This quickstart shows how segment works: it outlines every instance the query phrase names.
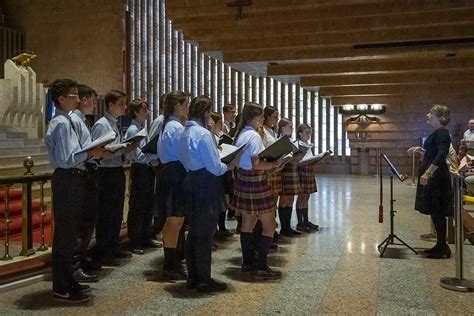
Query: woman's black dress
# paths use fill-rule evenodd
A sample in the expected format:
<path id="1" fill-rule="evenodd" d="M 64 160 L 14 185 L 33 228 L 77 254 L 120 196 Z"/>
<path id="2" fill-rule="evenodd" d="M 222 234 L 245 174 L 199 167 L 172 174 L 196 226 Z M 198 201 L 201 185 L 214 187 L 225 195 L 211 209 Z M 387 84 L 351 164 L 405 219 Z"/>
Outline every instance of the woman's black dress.
<path id="1" fill-rule="evenodd" d="M 424 144 L 425 154 L 420 167 L 418 181 L 432 163 L 439 168 L 434 172 L 433 176 L 429 178 L 427 185 L 423 186 L 418 182 L 415 205 L 415 209 L 424 214 L 431 215 L 437 215 L 452 216 L 454 211 L 453 200 L 453 193 L 451 183 L 451 176 L 446 161 L 451 142 L 449 132 L 444 126 L 434 131 L 426 140 Z"/>

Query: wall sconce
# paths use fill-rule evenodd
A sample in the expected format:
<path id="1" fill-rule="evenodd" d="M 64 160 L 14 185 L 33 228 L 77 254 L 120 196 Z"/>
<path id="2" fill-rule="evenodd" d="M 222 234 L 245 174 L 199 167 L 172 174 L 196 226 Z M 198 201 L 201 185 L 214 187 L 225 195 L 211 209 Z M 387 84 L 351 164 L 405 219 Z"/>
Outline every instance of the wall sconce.
<path id="1" fill-rule="evenodd" d="M 376 117 L 370 116 L 368 115 L 378 115 L 386 113 L 386 106 L 381 104 L 359 104 L 355 105 L 351 104 L 346 104 L 338 109 L 340 114 L 345 115 L 357 115 L 349 118 L 346 122 L 347 124 L 356 123 L 361 124 L 359 123 L 364 123 L 368 124 L 372 123 L 376 123 L 380 121 L 380 119 Z"/>

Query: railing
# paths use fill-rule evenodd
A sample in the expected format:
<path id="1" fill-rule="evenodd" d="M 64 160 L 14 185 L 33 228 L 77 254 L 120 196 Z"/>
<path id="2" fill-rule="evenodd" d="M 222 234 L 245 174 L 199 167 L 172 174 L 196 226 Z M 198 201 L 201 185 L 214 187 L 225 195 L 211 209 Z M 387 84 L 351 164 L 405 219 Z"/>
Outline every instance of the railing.
<path id="1" fill-rule="evenodd" d="M 4 231 L 4 255 L 0 260 L 9 260 L 14 259 L 10 253 L 10 226 L 11 221 L 10 206 L 10 191 L 12 187 L 21 185 L 22 191 L 22 248 L 19 256 L 29 256 L 33 254 L 37 251 L 46 251 L 48 247 L 45 243 L 45 217 L 47 213 L 47 206 L 45 200 L 45 184 L 51 180 L 51 173 L 39 175 L 35 175 L 30 171 L 34 165 L 32 157 L 27 157 L 23 164 L 26 169 L 25 174 L 21 176 L 5 177 L 0 177 L 0 187 L 5 187 L 5 210 L 3 215 Z M 41 220 L 40 224 L 41 240 L 41 244 L 35 251 L 33 243 L 33 206 L 32 208 L 33 196 L 32 189 L 34 183 L 39 183 L 40 187 L 40 214 Z"/>
<path id="2" fill-rule="evenodd" d="M 11 233 L 10 229 L 11 217 L 10 207 L 11 203 L 10 192 L 12 188 L 18 188 L 21 184 L 22 196 L 22 229 L 21 227 L 22 238 L 20 256 L 30 256 L 34 254 L 38 251 L 46 251 L 48 247 L 45 242 L 45 218 L 49 212 L 53 212 L 52 207 L 48 212 L 48 208 L 45 197 L 45 185 L 51 181 L 52 173 L 47 173 L 39 175 L 34 175 L 30 170 L 35 166 L 32 157 L 27 157 L 24 161 L 23 165 L 26 170 L 25 175 L 8 177 L 0 177 L 0 188 L 5 187 L 5 201 L 4 199 L 5 208 L 3 216 L 0 220 L 4 225 L 4 234 L 3 239 L 4 255 L 0 260 L 9 260 L 13 259 L 10 249 L 10 241 Z M 34 249 L 33 238 L 33 184 L 39 184 L 40 216 L 41 220 L 40 225 L 41 242 L 38 248 Z M 127 181 L 126 186 L 124 218 L 127 218 L 126 211 L 127 211 L 130 185 L 130 166 L 124 166 Z M 51 234 L 54 234 L 54 221 L 52 218 L 51 223 Z M 123 229 L 127 223 L 123 221 Z M 51 241 L 53 240 L 51 235 Z"/>

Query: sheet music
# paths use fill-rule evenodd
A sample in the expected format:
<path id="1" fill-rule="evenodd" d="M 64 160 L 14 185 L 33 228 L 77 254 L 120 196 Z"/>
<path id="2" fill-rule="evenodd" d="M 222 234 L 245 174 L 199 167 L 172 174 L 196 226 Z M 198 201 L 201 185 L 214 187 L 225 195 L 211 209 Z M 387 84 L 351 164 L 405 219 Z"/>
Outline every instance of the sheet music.
<path id="1" fill-rule="evenodd" d="M 113 131 L 109 131 L 109 132 L 100 137 L 87 146 L 81 149 L 79 152 L 75 153 L 76 155 L 90 150 L 99 147 L 101 147 L 113 141 L 116 137 L 116 133 Z"/>

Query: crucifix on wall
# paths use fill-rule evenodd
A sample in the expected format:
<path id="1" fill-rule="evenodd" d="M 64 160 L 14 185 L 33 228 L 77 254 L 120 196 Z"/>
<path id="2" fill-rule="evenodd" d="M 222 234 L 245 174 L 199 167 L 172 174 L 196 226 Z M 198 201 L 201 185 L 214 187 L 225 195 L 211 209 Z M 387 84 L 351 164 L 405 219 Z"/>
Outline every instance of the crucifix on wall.
<path id="1" fill-rule="evenodd" d="M 237 7 L 237 13 L 236 17 L 237 19 L 241 19 L 242 17 L 242 7 L 251 5 L 251 0 L 236 0 L 238 1 L 234 1 L 227 4 L 228 7 Z"/>

